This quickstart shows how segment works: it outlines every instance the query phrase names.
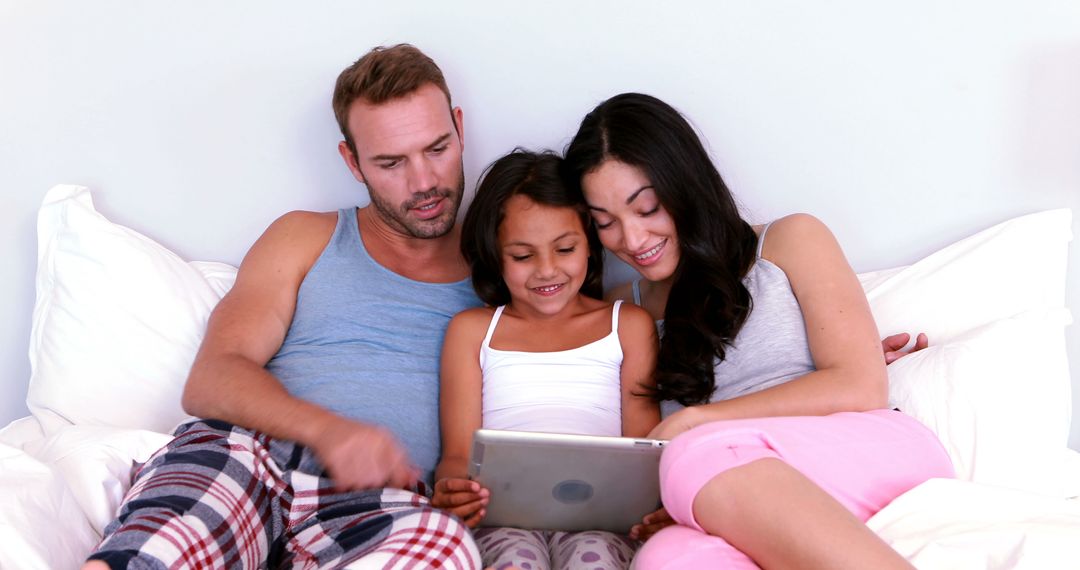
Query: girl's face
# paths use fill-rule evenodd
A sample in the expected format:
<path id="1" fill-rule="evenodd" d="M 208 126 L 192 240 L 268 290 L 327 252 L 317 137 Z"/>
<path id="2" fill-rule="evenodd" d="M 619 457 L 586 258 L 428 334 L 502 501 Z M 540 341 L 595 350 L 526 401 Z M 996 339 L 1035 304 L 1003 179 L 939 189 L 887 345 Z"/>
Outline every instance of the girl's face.
<path id="1" fill-rule="evenodd" d="M 664 281 L 674 274 L 680 258 L 678 238 L 673 220 L 660 203 L 651 182 L 641 169 L 615 160 L 607 160 L 597 168 L 585 174 L 582 179 L 583 192 L 604 246 L 650 281 Z"/>
<path id="2" fill-rule="evenodd" d="M 576 211 L 568 207 L 555 207 L 538 204 L 526 196 L 516 195 L 508 200 L 505 206 L 504 217 L 498 231 L 498 239 L 503 265 L 503 278 L 508 288 L 513 305 L 518 312 L 539 316 L 555 316 L 576 299 L 587 273 L 589 250 L 585 230 Z"/>

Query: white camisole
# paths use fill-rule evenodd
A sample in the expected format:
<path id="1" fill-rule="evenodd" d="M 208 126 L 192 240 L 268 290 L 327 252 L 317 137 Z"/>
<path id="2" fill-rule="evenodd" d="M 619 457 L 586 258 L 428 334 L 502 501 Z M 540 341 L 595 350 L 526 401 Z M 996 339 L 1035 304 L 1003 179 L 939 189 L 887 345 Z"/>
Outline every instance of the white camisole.
<path id="1" fill-rule="evenodd" d="M 621 301 L 616 301 L 612 309 L 611 332 L 601 339 L 573 349 L 553 352 L 531 352 L 498 350 L 490 347 L 491 338 L 505 306 L 496 308 L 482 345 L 479 356 L 483 379 L 482 398 L 482 423 L 484 428 L 578 434 L 621 436 L 621 391 L 620 372 L 623 354 L 618 335 L 618 318 Z"/>

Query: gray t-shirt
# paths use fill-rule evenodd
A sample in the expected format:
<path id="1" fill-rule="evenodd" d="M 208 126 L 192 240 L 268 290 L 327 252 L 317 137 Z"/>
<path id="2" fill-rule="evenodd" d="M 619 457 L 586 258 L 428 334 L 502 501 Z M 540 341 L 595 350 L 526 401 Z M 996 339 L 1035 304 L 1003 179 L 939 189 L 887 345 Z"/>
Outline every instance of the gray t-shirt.
<path id="1" fill-rule="evenodd" d="M 440 355 L 445 331 L 451 318 L 461 310 L 482 305 L 467 279 L 456 283 L 437 284 L 414 281 L 397 274 L 378 264 L 367 252 L 360 237 L 355 208 L 340 210 L 334 235 L 299 287 L 295 315 L 282 346 L 267 366 L 291 394 L 349 418 L 386 427 L 393 432 L 409 452 L 411 460 L 421 469 L 424 480 L 430 483 L 440 452 L 438 405 Z"/>

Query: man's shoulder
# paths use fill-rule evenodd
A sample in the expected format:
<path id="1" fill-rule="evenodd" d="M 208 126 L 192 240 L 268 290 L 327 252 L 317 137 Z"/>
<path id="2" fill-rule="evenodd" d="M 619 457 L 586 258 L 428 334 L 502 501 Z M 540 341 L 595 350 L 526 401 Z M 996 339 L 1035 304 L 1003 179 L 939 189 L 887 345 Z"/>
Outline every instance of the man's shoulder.
<path id="1" fill-rule="evenodd" d="M 238 279 L 250 273 L 268 275 L 278 273 L 287 273 L 301 280 L 332 238 L 337 222 L 337 214 L 333 212 L 324 212 L 293 211 L 280 216 L 268 227 L 248 252 L 240 268 Z"/>
<path id="2" fill-rule="evenodd" d="M 293 251 L 305 251 L 309 252 L 313 249 L 322 250 L 329 241 L 337 225 L 338 216 L 336 212 L 316 212 L 296 210 L 286 213 L 275 220 L 266 230 L 260 240 L 272 249 L 284 252 Z"/>
<path id="3" fill-rule="evenodd" d="M 333 230 L 337 226 L 338 212 L 318 212 L 299 210 L 295 210 L 283 214 L 273 222 L 267 231 L 284 232 L 300 234 L 296 237 L 300 237 L 304 234 L 318 234 Z"/>

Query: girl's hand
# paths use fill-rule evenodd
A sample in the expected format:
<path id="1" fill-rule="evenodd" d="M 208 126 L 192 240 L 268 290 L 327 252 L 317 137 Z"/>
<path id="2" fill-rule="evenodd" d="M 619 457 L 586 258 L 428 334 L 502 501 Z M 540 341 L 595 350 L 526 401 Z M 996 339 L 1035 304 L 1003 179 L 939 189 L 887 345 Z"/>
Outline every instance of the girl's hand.
<path id="1" fill-rule="evenodd" d="M 663 507 L 643 517 L 642 523 L 633 526 L 630 530 L 629 535 L 631 539 L 645 541 L 661 529 L 676 523 Z"/>
<path id="2" fill-rule="evenodd" d="M 467 479 L 455 478 L 445 478 L 436 482 L 433 497 L 431 501 L 432 506 L 445 510 L 461 518 L 469 528 L 475 528 L 485 515 L 490 493 L 478 483 Z"/>
<path id="3" fill-rule="evenodd" d="M 706 421 L 702 416 L 701 412 L 694 406 L 690 406 L 672 414 L 662 421 L 648 433 L 647 438 L 654 439 L 669 440 L 682 433 L 700 425 Z"/>

